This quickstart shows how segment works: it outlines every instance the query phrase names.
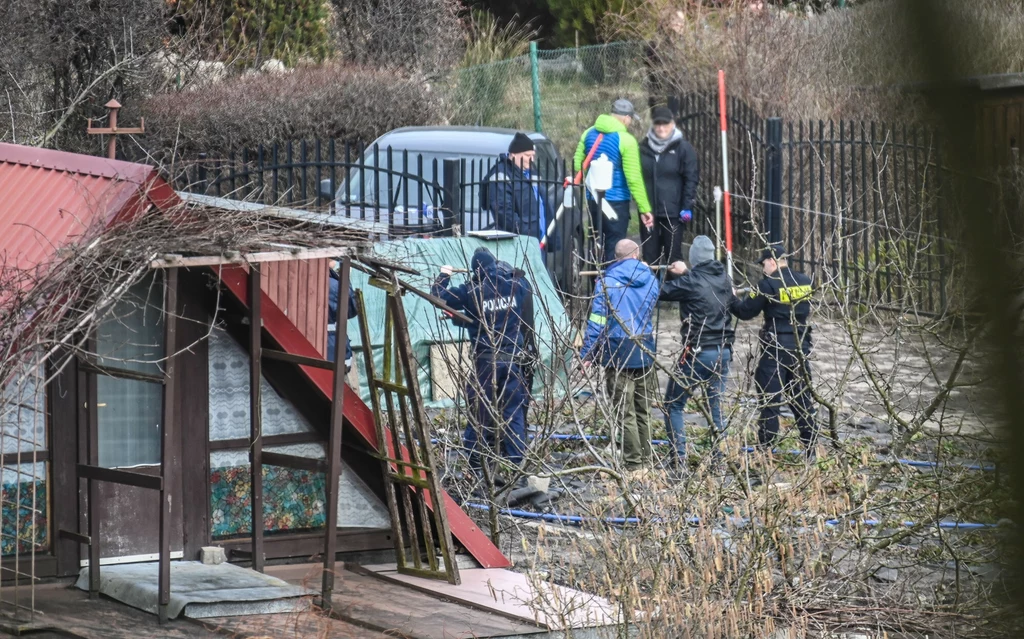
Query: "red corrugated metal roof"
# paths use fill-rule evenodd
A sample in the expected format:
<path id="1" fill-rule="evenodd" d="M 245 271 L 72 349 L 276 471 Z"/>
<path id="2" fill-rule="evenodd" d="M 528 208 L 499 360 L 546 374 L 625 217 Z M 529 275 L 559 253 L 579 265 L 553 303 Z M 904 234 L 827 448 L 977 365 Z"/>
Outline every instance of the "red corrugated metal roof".
<path id="1" fill-rule="evenodd" d="M 169 187 L 151 166 L 45 149 L 0 143 L 0 266 L 27 269 L 43 263 L 61 246 L 78 241 L 101 229 L 114 220 L 141 211 L 157 190 L 161 192 L 161 204 L 167 204 Z"/>

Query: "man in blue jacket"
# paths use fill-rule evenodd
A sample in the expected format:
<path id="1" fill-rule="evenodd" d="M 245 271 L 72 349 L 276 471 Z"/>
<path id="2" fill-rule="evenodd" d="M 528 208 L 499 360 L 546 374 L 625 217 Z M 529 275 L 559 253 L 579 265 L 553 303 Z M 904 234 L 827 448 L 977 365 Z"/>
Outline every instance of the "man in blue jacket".
<path id="1" fill-rule="evenodd" d="M 486 248 L 480 248 L 472 255 L 470 280 L 460 286 L 449 288 L 453 267 L 445 264 L 430 291 L 453 308 L 465 314 L 471 321 L 467 326 L 474 359 L 475 379 L 468 384 L 467 399 L 473 416 L 464 433 L 464 444 L 470 452 L 470 464 L 479 473 L 483 466 L 479 446 L 481 436 L 491 451 L 500 441 L 502 454 L 512 464 L 521 465 L 526 449 L 526 428 L 524 407 L 528 400 L 528 391 L 524 382 L 522 366 L 529 356 L 522 310 L 532 291 L 527 280 L 499 267 L 497 260 Z"/>
<path id="2" fill-rule="evenodd" d="M 653 421 L 651 409 L 658 391 L 658 383 L 654 362 L 656 348 L 652 319 L 658 296 L 658 282 L 650 268 L 639 260 L 640 248 L 633 240 L 623 239 L 615 245 L 615 260 L 598 279 L 581 354 L 585 367 L 594 361 L 604 368 L 608 393 L 613 409 L 621 411 L 623 463 L 628 471 L 640 470 L 652 463 L 651 437 Z"/>
<path id="3" fill-rule="evenodd" d="M 484 179 L 485 188 L 481 190 L 481 209 L 493 213 L 494 228 L 508 232 L 542 238 L 547 227 L 547 212 L 544 200 L 545 187 L 538 184 L 532 171 L 536 155 L 534 142 L 525 134 L 517 132 L 509 145 L 507 154 L 502 154 Z"/>

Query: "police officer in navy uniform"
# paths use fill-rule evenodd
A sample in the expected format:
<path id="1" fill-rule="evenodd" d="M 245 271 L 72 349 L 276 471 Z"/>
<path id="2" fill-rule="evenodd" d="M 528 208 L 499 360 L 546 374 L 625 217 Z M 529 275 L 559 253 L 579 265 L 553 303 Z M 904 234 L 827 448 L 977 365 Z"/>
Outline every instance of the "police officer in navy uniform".
<path id="1" fill-rule="evenodd" d="M 329 265 L 329 280 L 327 360 L 334 362 L 338 316 L 338 310 L 340 302 L 340 281 L 338 273 L 340 262 L 336 260 L 332 260 Z M 355 317 L 358 313 L 356 305 L 354 290 L 350 283 L 347 303 L 346 320 Z M 353 352 L 351 348 L 351 340 L 347 339 L 345 350 L 345 369 L 346 373 L 351 371 Z"/>
<path id="2" fill-rule="evenodd" d="M 471 321 L 466 325 L 473 351 L 476 379 L 467 386 L 467 398 L 476 419 L 471 420 L 464 433 L 464 444 L 470 452 L 471 467 L 479 473 L 483 467 L 478 445 L 481 437 L 492 450 L 500 440 L 502 456 L 516 466 L 522 463 L 526 448 L 525 408 L 530 394 L 525 383 L 522 365 L 528 354 L 522 314 L 523 305 L 533 292 L 525 277 L 517 277 L 507 269 L 501 268 L 493 255 L 485 248 L 480 248 L 472 255 L 470 280 L 460 286 L 449 288 L 453 267 L 444 265 L 430 291 L 450 306 L 466 315 Z"/>
<path id="3" fill-rule="evenodd" d="M 788 267 L 784 245 L 774 242 L 760 256 L 764 277 L 748 296 L 735 299 L 731 306 L 731 312 L 740 319 L 749 320 L 763 313 L 765 323 L 760 333 L 761 355 L 755 375 L 755 383 L 760 394 L 759 446 L 770 449 L 778 437 L 780 408 L 784 400 L 788 402 L 792 411 L 808 456 L 813 455 L 813 447 L 817 436 L 814 401 L 810 391 L 811 373 L 808 357 L 811 350 L 811 327 L 807 320 L 811 309 L 812 280 L 806 275 Z"/>

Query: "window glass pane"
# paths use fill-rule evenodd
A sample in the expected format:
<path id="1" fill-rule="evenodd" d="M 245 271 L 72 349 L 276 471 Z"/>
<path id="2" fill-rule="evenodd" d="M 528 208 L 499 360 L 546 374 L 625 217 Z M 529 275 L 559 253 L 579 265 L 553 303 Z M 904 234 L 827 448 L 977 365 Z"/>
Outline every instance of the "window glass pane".
<path id="1" fill-rule="evenodd" d="M 160 359 L 164 356 L 163 341 L 163 280 L 152 274 L 136 284 L 116 303 L 112 312 L 97 330 L 97 362 L 105 366 L 161 375 Z"/>
<path id="2" fill-rule="evenodd" d="M 103 467 L 121 467 L 159 463 L 163 388 L 162 384 L 97 375 L 97 405 L 99 445 L 99 464 Z"/>

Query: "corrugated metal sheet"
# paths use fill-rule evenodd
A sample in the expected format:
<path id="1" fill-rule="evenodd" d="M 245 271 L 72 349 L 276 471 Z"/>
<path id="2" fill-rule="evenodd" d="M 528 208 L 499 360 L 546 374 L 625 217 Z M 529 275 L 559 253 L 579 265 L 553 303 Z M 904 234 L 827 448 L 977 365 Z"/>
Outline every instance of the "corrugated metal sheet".
<path id="1" fill-rule="evenodd" d="M 0 263 L 5 268 L 32 268 L 44 262 L 61 246 L 80 240 L 97 231 L 124 211 L 140 194 L 140 188 L 157 178 L 155 170 L 148 166 L 19 145 L 0 144 Z"/>

